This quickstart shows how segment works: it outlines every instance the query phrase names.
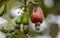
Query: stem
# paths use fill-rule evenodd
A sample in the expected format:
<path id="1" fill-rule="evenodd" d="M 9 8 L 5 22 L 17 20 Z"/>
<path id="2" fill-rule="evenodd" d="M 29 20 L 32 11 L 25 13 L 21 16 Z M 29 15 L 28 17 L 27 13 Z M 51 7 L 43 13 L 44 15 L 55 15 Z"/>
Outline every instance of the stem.
<path id="1" fill-rule="evenodd" d="M 24 25 L 23 28 L 24 34 L 28 34 L 29 29 L 28 25 Z"/>
<path id="2" fill-rule="evenodd" d="M 39 6 L 41 4 L 39 4 L 37 0 L 37 2 L 33 2 L 30 0 L 29 4 L 30 3 L 33 4 L 35 6 Z"/>
<path id="3" fill-rule="evenodd" d="M 36 22 L 38 23 L 35 23 L 35 28 L 36 30 L 40 30 L 40 22 Z"/>
<path id="4" fill-rule="evenodd" d="M 24 0 L 25 10 L 23 11 L 26 11 L 27 5 L 26 7 L 27 1 L 28 0 Z"/>

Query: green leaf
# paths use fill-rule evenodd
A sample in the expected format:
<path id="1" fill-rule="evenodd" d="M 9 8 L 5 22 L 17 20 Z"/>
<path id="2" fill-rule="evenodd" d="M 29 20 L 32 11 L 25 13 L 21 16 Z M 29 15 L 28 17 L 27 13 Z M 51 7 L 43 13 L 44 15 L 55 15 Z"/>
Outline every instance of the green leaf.
<path id="1" fill-rule="evenodd" d="M 21 24 L 22 15 L 21 17 L 21 14 L 18 18 L 17 16 L 16 22 L 17 24 Z"/>
<path id="2" fill-rule="evenodd" d="M 0 1 L 0 8 L 4 3 L 4 1 Z"/>
<path id="3" fill-rule="evenodd" d="M 25 12 L 22 14 L 22 23 L 25 25 L 29 24 L 29 15 L 27 11 L 23 11 Z"/>
<path id="4" fill-rule="evenodd" d="M 29 4 L 28 7 L 29 17 L 31 14 L 33 9 L 33 5 L 31 4 Z"/>
<path id="5" fill-rule="evenodd" d="M 0 14 L 3 13 L 4 7 L 5 4 L 3 4 L 0 9 Z"/>

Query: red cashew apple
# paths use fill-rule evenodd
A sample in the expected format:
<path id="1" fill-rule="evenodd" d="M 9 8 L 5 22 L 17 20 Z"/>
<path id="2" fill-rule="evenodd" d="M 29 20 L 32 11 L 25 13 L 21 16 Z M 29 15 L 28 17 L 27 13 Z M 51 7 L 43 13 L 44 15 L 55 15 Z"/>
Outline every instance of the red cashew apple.
<path id="1" fill-rule="evenodd" d="M 32 23 L 40 22 L 41 24 L 43 21 L 44 17 L 42 9 L 40 7 L 36 7 L 35 9 L 34 7 L 32 14 L 31 15 L 31 19 Z"/>
<path id="2" fill-rule="evenodd" d="M 42 23 L 44 18 L 43 12 L 41 8 L 39 7 L 37 7 L 33 9 L 33 11 L 31 15 L 31 19 L 32 23 L 35 23 L 35 26 L 38 31 L 39 29 L 40 23 Z"/>

